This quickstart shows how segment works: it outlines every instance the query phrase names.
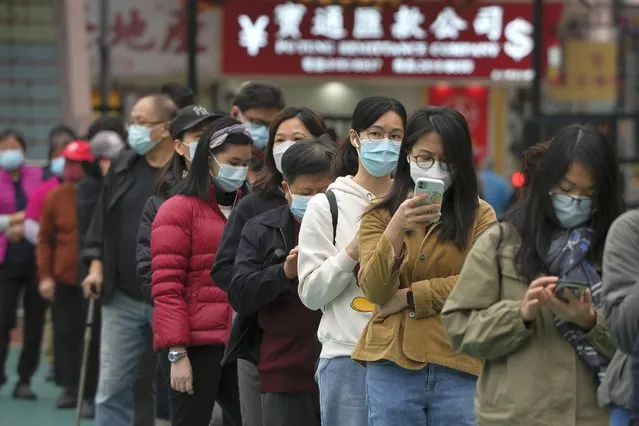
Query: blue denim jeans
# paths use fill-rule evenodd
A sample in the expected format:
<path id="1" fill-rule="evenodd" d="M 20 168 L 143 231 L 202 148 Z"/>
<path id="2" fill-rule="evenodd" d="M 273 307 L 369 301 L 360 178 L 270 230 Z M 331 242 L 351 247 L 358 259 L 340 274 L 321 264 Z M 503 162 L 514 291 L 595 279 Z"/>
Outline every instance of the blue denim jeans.
<path id="1" fill-rule="evenodd" d="M 431 364 L 420 370 L 410 370 L 402 368 L 391 362 L 384 361 L 367 363 L 366 390 L 369 407 L 369 426 L 404 426 L 409 425 L 432 426 L 475 426 L 475 421 L 473 401 L 476 384 L 476 376 L 442 366 Z"/>
<path id="2" fill-rule="evenodd" d="M 136 380 L 141 360 L 152 325 L 152 307 L 144 302 L 135 300 L 117 291 L 109 304 L 102 307 L 102 324 L 100 354 L 100 373 L 96 400 L 96 411 L 95 426 L 132 426 L 134 419 L 133 396 L 133 385 Z M 155 384 L 151 375 L 149 386 L 151 393 Z"/>
<path id="3" fill-rule="evenodd" d="M 323 426 L 368 426 L 368 411 L 366 403 L 366 368 L 349 357 L 339 357 L 330 359 L 320 358 L 315 377 L 319 387 L 320 397 L 321 422 Z"/>
<path id="4" fill-rule="evenodd" d="M 610 426 L 629 426 L 631 412 L 630 410 L 622 407 L 616 406 L 612 406 L 610 412 Z"/>

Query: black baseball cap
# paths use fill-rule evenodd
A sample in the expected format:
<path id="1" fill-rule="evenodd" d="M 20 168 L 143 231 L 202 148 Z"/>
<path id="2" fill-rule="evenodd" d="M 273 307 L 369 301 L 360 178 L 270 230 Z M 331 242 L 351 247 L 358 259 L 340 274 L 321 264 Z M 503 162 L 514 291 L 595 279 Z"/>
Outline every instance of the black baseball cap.
<path id="1" fill-rule="evenodd" d="M 172 138 L 177 139 L 185 132 L 190 130 L 205 122 L 208 124 L 223 116 L 222 115 L 210 113 L 206 107 L 198 105 L 190 105 L 179 110 L 169 126 L 169 130 Z"/>

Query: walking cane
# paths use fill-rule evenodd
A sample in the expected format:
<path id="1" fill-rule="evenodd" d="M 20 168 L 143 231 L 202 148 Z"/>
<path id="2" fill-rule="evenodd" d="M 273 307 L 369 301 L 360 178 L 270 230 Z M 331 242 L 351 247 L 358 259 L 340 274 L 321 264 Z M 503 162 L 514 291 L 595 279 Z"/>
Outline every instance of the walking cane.
<path id="1" fill-rule="evenodd" d="M 81 418 L 81 410 L 84 397 L 84 393 L 87 371 L 90 345 L 92 337 L 92 329 L 94 317 L 95 305 L 95 299 L 90 297 L 84 336 L 83 358 L 82 359 L 80 379 L 78 391 L 76 410 L 76 426 L 80 426 Z M 92 291 L 95 295 L 95 292 L 92 287 Z"/>

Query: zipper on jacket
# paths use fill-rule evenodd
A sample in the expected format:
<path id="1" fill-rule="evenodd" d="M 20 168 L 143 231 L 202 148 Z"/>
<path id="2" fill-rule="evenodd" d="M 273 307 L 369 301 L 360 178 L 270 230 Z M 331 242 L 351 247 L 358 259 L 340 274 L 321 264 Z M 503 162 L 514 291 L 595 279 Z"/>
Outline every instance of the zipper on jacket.
<path id="1" fill-rule="evenodd" d="M 287 257 L 290 250 L 288 247 L 287 240 L 285 236 L 284 230 L 282 228 L 278 228 L 283 239 L 286 253 L 287 253 Z"/>

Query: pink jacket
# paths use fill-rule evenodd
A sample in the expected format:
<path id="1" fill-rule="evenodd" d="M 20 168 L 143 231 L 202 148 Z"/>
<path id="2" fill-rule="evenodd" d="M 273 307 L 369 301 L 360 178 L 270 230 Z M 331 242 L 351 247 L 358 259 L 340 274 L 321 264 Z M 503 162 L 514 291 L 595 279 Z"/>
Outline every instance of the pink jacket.
<path id="1" fill-rule="evenodd" d="M 11 214 L 16 212 L 16 204 L 14 184 L 9 173 L 0 169 L 0 214 Z M 41 168 L 36 166 L 32 166 L 24 165 L 21 170 L 21 186 L 28 200 L 42 183 L 43 179 L 43 172 Z M 0 264 L 4 263 L 8 242 L 4 233 L 0 233 Z"/>
<path id="2" fill-rule="evenodd" d="M 25 220 L 31 219 L 39 223 L 46 198 L 50 191 L 60 185 L 60 180 L 56 177 L 52 177 L 40 185 L 29 198 L 25 212 Z"/>

